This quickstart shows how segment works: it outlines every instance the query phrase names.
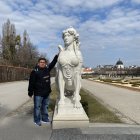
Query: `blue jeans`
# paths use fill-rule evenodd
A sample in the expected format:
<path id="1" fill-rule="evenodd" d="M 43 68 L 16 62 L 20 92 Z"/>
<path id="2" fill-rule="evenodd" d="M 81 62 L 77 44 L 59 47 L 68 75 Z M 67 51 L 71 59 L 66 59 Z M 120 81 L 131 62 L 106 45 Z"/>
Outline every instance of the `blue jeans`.
<path id="1" fill-rule="evenodd" d="M 39 123 L 41 120 L 47 122 L 49 120 L 48 117 L 48 109 L 49 101 L 49 97 L 35 96 L 34 97 L 34 121 L 35 123 Z"/>

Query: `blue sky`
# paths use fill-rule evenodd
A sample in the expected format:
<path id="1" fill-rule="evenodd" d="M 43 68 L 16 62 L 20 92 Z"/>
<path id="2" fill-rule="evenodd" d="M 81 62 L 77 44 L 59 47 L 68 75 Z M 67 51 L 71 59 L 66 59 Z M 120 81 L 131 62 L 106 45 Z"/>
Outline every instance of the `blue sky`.
<path id="1" fill-rule="evenodd" d="M 38 46 L 39 51 L 47 54 L 50 60 L 52 59 L 54 55 L 58 52 L 58 43 L 63 45 L 63 41 L 61 35 L 63 30 L 72 25 L 78 32 L 80 34 L 81 50 L 84 60 L 84 65 L 86 66 L 95 67 L 100 64 L 100 65 L 109 64 L 115 64 L 120 57 L 126 66 L 133 65 L 140 65 L 140 0 L 19 0 L 0 0 L 0 24 L 1 26 L 8 18 L 16 25 L 17 33 L 22 34 L 23 30 L 27 28 L 27 30 L 33 43 Z"/>

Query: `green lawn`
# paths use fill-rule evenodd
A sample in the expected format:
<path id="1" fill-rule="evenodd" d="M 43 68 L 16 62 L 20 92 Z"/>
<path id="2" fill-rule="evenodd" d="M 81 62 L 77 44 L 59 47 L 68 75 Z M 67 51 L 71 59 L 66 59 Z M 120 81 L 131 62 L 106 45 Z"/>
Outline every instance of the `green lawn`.
<path id="1" fill-rule="evenodd" d="M 89 118 L 90 122 L 94 122 L 107 123 L 121 123 L 121 120 L 112 112 L 99 102 L 92 96 L 87 93 L 87 92 L 82 89 L 80 93 L 81 97 L 81 102 Z"/>
<path id="2" fill-rule="evenodd" d="M 81 90 L 80 94 L 81 96 L 81 102 L 83 106 L 83 107 L 87 114 L 89 118 L 90 122 L 109 123 L 121 123 L 121 121 L 114 113 L 109 110 L 103 105 L 100 103 L 92 96 L 87 92 L 82 89 Z M 57 97 L 57 92 L 55 86 L 56 85 L 52 85 L 52 92 L 50 98 L 50 100 L 49 111 L 53 111 L 55 106 L 55 102 Z"/>

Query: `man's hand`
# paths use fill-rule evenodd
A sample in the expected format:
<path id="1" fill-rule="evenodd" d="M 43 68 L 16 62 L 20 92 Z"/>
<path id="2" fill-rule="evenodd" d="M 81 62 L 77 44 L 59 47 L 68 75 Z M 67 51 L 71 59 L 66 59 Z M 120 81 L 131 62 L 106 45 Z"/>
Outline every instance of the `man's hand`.
<path id="1" fill-rule="evenodd" d="M 29 98 L 32 98 L 32 96 L 29 96 Z"/>
<path id="2" fill-rule="evenodd" d="M 31 99 L 33 95 L 33 93 L 32 92 L 28 92 L 28 95 Z"/>

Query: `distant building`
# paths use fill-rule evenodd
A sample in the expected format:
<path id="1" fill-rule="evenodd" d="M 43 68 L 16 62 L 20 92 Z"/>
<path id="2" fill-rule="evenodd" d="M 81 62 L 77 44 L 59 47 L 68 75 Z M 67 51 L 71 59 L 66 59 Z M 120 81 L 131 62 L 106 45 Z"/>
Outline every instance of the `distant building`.
<path id="1" fill-rule="evenodd" d="M 96 70 L 95 68 L 95 73 L 97 73 L 103 75 L 114 76 L 127 74 L 127 70 L 124 65 L 122 61 L 119 59 L 116 63 L 115 65 L 107 65 L 101 66 L 102 65 L 97 66 Z"/>
<path id="2" fill-rule="evenodd" d="M 104 68 L 111 69 L 115 66 L 113 65 L 104 65 Z"/>
<path id="3" fill-rule="evenodd" d="M 93 74 L 94 72 L 92 68 L 85 67 L 87 68 L 82 68 L 82 72 L 80 73 L 85 74 Z"/>
<path id="4" fill-rule="evenodd" d="M 116 65 L 115 65 L 117 69 L 124 69 L 124 67 L 123 62 L 119 59 L 116 63 Z"/>
<path id="5" fill-rule="evenodd" d="M 138 66 L 136 65 L 131 65 L 133 66 L 129 66 L 129 69 L 138 68 Z"/>

